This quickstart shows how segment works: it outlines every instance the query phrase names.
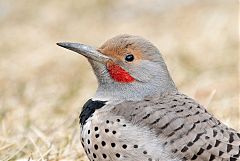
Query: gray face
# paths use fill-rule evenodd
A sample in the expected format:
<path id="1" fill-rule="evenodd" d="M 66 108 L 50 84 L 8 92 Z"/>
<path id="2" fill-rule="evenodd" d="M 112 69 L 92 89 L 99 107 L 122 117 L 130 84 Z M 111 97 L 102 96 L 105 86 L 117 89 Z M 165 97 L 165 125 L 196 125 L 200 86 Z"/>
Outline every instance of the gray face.
<path id="1" fill-rule="evenodd" d="M 99 86 L 95 96 L 96 100 L 97 99 L 133 100 L 140 99 L 146 96 L 155 94 L 159 94 L 166 91 L 176 90 L 175 86 L 169 74 L 166 66 L 163 60 L 159 51 L 153 44 L 146 40 L 142 38 L 137 36 L 125 35 L 121 35 L 113 38 L 105 42 L 100 48 L 96 50 L 93 48 L 86 45 L 73 43 L 60 43 L 59 45 L 79 53 L 87 57 L 92 66 L 96 76 L 98 80 Z"/>
<path id="2" fill-rule="evenodd" d="M 111 58 L 111 63 L 118 65 L 130 74 L 136 81 L 143 82 L 147 82 L 154 77 L 159 74 L 159 70 L 167 70 L 159 51 L 158 50 L 153 44 L 146 40 L 140 37 L 136 36 L 125 35 L 121 35 L 113 38 L 104 43 L 98 50 L 100 52 L 104 55 L 105 55 Z M 97 77 L 101 77 L 101 73 L 100 75 L 97 75 Z"/>

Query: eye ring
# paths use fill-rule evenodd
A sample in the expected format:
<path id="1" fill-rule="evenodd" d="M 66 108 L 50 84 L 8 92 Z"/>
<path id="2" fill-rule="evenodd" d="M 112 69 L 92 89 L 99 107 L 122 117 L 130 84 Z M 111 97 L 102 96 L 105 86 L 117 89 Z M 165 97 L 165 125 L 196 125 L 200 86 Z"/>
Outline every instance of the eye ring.
<path id="1" fill-rule="evenodd" d="M 132 54 L 128 54 L 127 56 L 126 54 L 125 60 L 128 62 L 132 62 L 134 59 L 134 55 Z"/>

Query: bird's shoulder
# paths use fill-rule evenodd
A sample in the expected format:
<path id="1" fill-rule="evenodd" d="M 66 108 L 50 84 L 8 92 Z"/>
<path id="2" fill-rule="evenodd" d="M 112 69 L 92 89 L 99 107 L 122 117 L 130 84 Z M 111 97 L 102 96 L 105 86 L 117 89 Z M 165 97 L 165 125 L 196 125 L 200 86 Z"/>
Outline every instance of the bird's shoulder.
<path id="1" fill-rule="evenodd" d="M 165 115 L 168 119 L 170 116 L 174 116 L 175 118 L 178 116 L 186 116 L 186 118 L 191 116 L 198 115 L 202 113 L 205 113 L 210 115 L 206 110 L 206 109 L 191 98 L 181 93 L 177 92 L 173 92 L 171 93 L 166 93 L 152 96 L 148 96 L 141 100 L 135 101 L 124 101 L 118 104 L 114 105 L 115 106 L 111 109 L 111 113 L 122 116 L 126 119 L 130 121 L 135 121 L 131 119 L 134 118 L 138 118 L 144 122 L 144 120 L 147 120 L 148 124 L 150 122 L 149 118 L 156 118 L 162 119 Z M 151 115 L 154 115 L 154 117 L 151 117 Z"/>
<path id="2" fill-rule="evenodd" d="M 166 142 L 162 145 L 184 159 L 196 159 L 211 160 L 215 158 L 231 159 L 234 160 L 239 159 L 240 153 L 240 134 L 233 129 L 230 128 L 218 120 L 201 105 L 191 98 L 181 93 L 177 92 L 175 93 L 165 93 L 165 94 L 147 97 L 140 101 L 125 101 L 116 105 L 111 110 L 111 114 L 122 117 L 127 121 L 134 125 L 139 126 L 146 127 L 155 134 L 156 137 L 162 138 L 166 138 Z"/>

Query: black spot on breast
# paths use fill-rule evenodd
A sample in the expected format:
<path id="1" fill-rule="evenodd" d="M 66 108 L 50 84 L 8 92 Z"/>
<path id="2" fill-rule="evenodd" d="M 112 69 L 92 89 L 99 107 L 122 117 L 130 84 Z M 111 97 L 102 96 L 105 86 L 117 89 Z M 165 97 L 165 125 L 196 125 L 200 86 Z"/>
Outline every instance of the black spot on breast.
<path id="1" fill-rule="evenodd" d="M 99 149 L 98 148 L 98 145 L 96 143 L 94 146 L 95 150 Z"/>
<path id="2" fill-rule="evenodd" d="M 80 119 L 80 124 L 83 125 L 85 124 L 87 119 L 92 116 L 92 115 L 95 111 L 95 110 L 100 108 L 104 106 L 106 103 L 106 101 L 94 101 L 91 99 L 89 99 L 84 105 L 81 113 L 79 117 Z"/>
<path id="3" fill-rule="evenodd" d="M 102 155 L 105 160 L 107 157 L 107 155 L 103 153 Z"/>
<path id="4" fill-rule="evenodd" d="M 115 143 L 111 143 L 111 146 L 114 147 L 117 145 Z"/>
<path id="5" fill-rule="evenodd" d="M 107 142 L 103 141 L 101 142 L 102 146 L 105 146 L 107 144 L 105 143 Z"/>
<path id="6" fill-rule="evenodd" d="M 96 134 L 95 137 L 98 138 L 99 136 L 99 134 Z"/>
<path id="7" fill-rule="evenodd" d="M 116 153 L 116 157 L 119 158 L 120 156 L 120 154 L 118 153 Z"/>
<path id="8" fill-rule="evenodd" d="M 127 147 L 126 143 L 125 145 L 124 143 L 122 146 L 123 149 L 126 149 Z"/>

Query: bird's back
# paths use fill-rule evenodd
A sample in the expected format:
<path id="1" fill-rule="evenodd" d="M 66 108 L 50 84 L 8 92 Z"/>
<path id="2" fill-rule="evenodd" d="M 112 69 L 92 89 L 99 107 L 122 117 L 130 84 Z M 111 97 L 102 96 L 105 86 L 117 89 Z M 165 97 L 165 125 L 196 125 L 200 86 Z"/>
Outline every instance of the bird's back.
<path id="1" fill-rule="evenodd" d="M 229 128 L 223 124 L 206 111 L 206 109 L 187 96 L 179 93 L 170 93 L 152 97 L 148 97 L 141 101 L 127 101 L 114 105 L 110 103 L 95 111 L 82 127 L 82 141 L 85 149 L 90 159 L 95 160 L 121 160 L 162 161 L 199 160 L 209 161 L 218 160 L 226 160 L 233 161 L 239 159 L 240 153 L 240 134 L 234 130 Z"/>

